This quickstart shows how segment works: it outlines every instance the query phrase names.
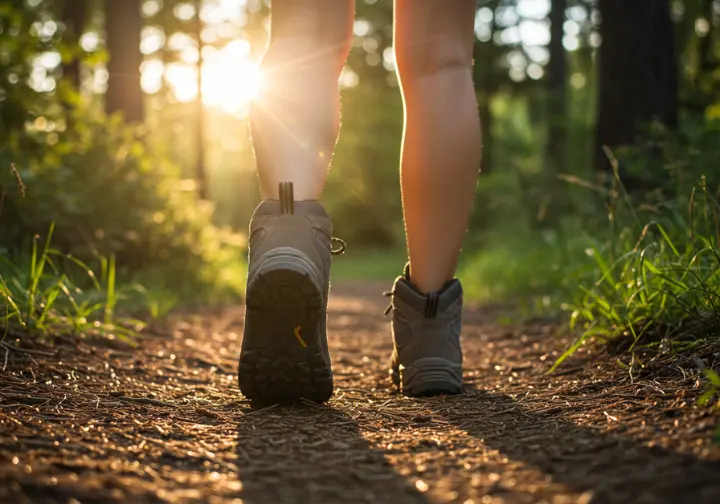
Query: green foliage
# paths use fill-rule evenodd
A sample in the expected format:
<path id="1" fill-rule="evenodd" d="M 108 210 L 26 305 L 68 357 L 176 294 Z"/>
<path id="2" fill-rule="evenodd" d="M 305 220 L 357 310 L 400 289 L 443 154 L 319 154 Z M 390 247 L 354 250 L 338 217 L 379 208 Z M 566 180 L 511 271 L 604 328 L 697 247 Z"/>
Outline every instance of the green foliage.
<path id="1" fill-rule="evenodd" d="M 343 126 L 333 162 L 333 166 L 322 198 L 332 216 L 337 235 L 352 243 L 368 247 L 388 247 L 397 246 L 403 242 L 402 215 L 398 172 L 403 115 L 402 102 L 399 89 L 381 88 L 363 84 L 343 91 Z"/>
<path id="2" fill-rule="evenodd" d="M 705 390 L 703 393 L 697 400 L 698 405 L 702 407 L 708 407 L 715 411 L 720 411 L 720 375 L 715 371 L 707 368 L 702 370 L 706 380 Z M 720 421 L 718 421 L 713 438 L 715 443 L 720 443 Z"/>
<path id="3" fill-rule="evenodd" d="M 158 150 L 149 148 L 142 132 L 122 125 L 118 117 L 109 118 L 89 110 L 79 110 L 71 119 L 73 127 L 58 131 L 37 131 L 29 133 L 44 142 L 42 155 L 32 155 L 7 147 L 0 150 L 0 166 L 9 166 L 11 161 L 17 164 L 26 189 L 26 196 L 22 198 L 7 189 L 2 216 L 3 232 L 0 236 L 0 247 L 6 253 L 28 250 L 30 238 L 55 223 L 55 248 L 88 262 L 102 256 L 115 258 L 120 279 L 152 283 L 157 289 L 170 289 L 184 299 L 199 302 L 217 302 L 229 300 L 241 292 L 244 275 L 244 238 L 212 225 L 212 208 L 210 204 L 197 202 L 192 187 L 176 177 L 174 167 L 167 162 Z M 0 171 L 0 183 L 4 189 L 12 187 L 17 183 L 9 169 Z"/>
<path id="4" fill-rule="evenodd" d="M 361 280 L 384 281 L 389 284 L 398 276 L 402 274 L 407 258 L 406 252 L 402 249 L 375 249 L 361 250 L 353 249 L 351 253 L 336 257 L 333 261 L 332 272 L 332 281 L 357 281 Z"/>
<path id="5" fill-rule="evenodd" d="M 22 131 L 28 121 L 32 121 L 40 111 L 47 110 L 52 102 L 52 98 L 46 94 L 38 92 L 33 85 L 33 63 L 36 57 L 51 49 L 58 40 L 58 33 L 46 33 L 41 29 L 49 18 L 47 2 L 39 3 L 33 2 L 33 6 L 27 5 L 24 0 L 13 0 L 0 4 L 0 148 L 12 142 L 17 149 L 34 150 L 36 145 L 32 137 L 24 137 L 12 136 L 13 131 Z"/>
<path id="6" fill-rule="evenodd" d="M 509 237 L 503 244 L 499 237 L 497 242 L 488 246 L 484 251 L 473 255 L 463 261 L 460 275 L 464 282 L 464 289 L 467 297 L 474 300 L 487 302 L 501 300 L 512 300 L 520 306 L 530 310 L 537 308 L 548 307 L 551 303 L 551 295 L 561 283 L 565 273 L 561 268 L 556 248 L 553 244 L 541 241 L 543 235 L 537 235 L 537 241 L 530 242 L 528 238 Z"/>
<path id="7" fill-rule="evenodd" d="M 30 256 L 23 257 L 24 263 L 15 262 L 0 255 L 0 292 L 3 340 L 10 334 L 14 337 L 27 333 L 45 335 L 61 333 L 91 336 L 98 335 L 129 340 L 143 324 L 130 319 L 115 317 L 114 311 L 119 295 L 115 286 L 114 259 L 108 260 L 99 277 L 83 262 L 69 254 L 64 254 L 51 246 L 54 229 L 52 224 L 43 240 L 37 235 L 33 240 Z M 73 278 L 71 271 L 78 272 L 80 279 Z"/>
<path id="8" fill-rule="evenodd" d="M 683 195 L 681 183 L 667 184 L 660 180 L 654 188 L 643 192 L 641 199 L 627 192 L 619 176 L 619 161 L 609 152 L 614 170 L 614 182 L 609 192 L 608 207 L 609 225 L 606 238 L 586 251 L 594 262 L 594 267 L 576 278 L 578 287 L 565 307 L 571 312 L 570 328 L 582 328 L 582 335 L 557 364 L 573 352 L 586 340 L 615 341 L 622 337 L 629 342 L 628 349 L 633 350 L 639 345 L 656 348 L 660 351 L 682 351 L 694 348 L 704 339 L 717 339 L 720 329 L 719 293 L 720 281 L 720 225 L 717 178 L 712 185 L 704 174 L 720 157 L 719 147 L 704 144 L 708 132 L 717 132 L 717 125 L 710 125 L 696 137 L 686 137 L 687 142 L 684 146 L 675 142 L 660 142 L 667 179 L 677 181 L 697 176 L 698 183 Z M 629 150 L 627 157 L 632 163 L 634 157 Z"/>
<path id="9" fill-rule="evenodd" d="M 551 193 L 551 198 L 572 202 L 569 210 L 547 223 L 535 219 L 538 198 L 526 197 L 522 185 L 508 174 L 492 174 L 481 182 L 481 192 L 488 191 L 490 199 L 500 206 L 499 214 L 511 217 L 490 224 L 478 241 L 479 252 L 469 257 L 463 265 L 462 275 L 469 296 L 486 300 L 511 299 L 528 302 L 532 310 L 566 310 L 569 315 L 569 328 L 580 332 L 578 339 L 557 362 L 556 366 L 589 340 L 610 343 L 618 349 L 633 352 L 640 348 L 666 353 L 692 351 L 708 344 L 717 344 L 720 330 L 720 206 L 717 201 L 720 188 L 720 178 L 712 168 L 720 159 L 717 123 L 689 124 L 679 135 L 657 130 L 648 144 L 608 152 L 614 168 L 613 180 L 607 187 L 574 175 L 560 176 L 567 183 Z M 650 159 L 660 164 L 653 169 L 656 179 L 636 178 L 639 182 L 631 193 L 624 185 L 620 170 L 630 174 L 648 174 Z M 497 193 L 516 203 L 515 209 L 505 211 Z"/>
<path id="10" fill-rule="evenodd" d="M 198 302 L 222 302 L 237 298 L 243 287 L 245 238 L 212 224 L 212 204 L 196 200 L 192 183 L 184 182 L 165 150 L 146 130 L 125 126 L 118 117 L 108 117 L 98 111 L 98 103 L 72 88 L 72 83 L 61 80 L 60 57 L 64 64 L 79 56 L 91 71 L 102 61 L 103 51 L 95 51 L 90 59 L 73 41 L 62 39 L 66 30 L 59 15 L 60 2 L 13 0 L 0 6 L 0 212 L 0 252 L 6 259 L 13 256 L 15 264 L 35 263 L 31 257 L 36 237 L 54 225 L 53 250 L 70 255 L 85 264 L 98 264 L 108 278 L 118 278 L 118 290 L 111 283 L 107 293 L 119 292 L 122 285 L 152 284 L 141 293 L 151 312 L 159 317 L 179 300 Z M 121 297 L 110 296 L 105 303 L 105 317 L 110 320 Z M 89 27 L 96 28 L 98 4 L 93 4 Z M 88 278 L 81 278 L 79 288 L 93 287 Z M 29 292 L 30 300 L 41 293 Z"/>
<path id="11" fill-rule="evenodd" d="M 669 215 L 664 219 L 653 219 L 637 232 L 631 227 L 625 228 L 601 249 L 594 247 L 586 250 L 595 262 L 595 274 L 578 283 L 578 288 L 571 302 L 563 306 L 571 311 L 570 329 L 582 328 L 582 335 L 557 363 L 559 364 L 586 340 L 592 338 L 606 342 L 629 337 L 629 351 L 640 345 L 656 347 L 663 351 L 678 351 L 691 349 L 703 338 L 717 336 L 719 319 L 717 291 L 720 259 L 716 234 L 703 235 L 694 231 L 693 211 L 698 203 L 690 202 L 690 217 L 684 221 L 680 215 Z M 715 201 L 704 190 L 703 213 L 707 212 L 716 217 Z"/>
<path id="12" fill-rule="evenodd" d="M 543 140 L 532 127 L 532 100 L 501 95 L 496 98 L 492 106 L 494 121 L 492 134 L 495 139 L 495 169 L 481 175 L 478 182 L 478 192 L 461 263 L 460 273 L 468 297 L 480 301 L 511 300 L 532 311 L 558 308 L 563 297 L 573 286 L 565 284 L 568 273 L 586 267 L 587 257 L 583 251 L 595 241 L 586 231 L 603 225 L 602 203 L 585 187 L 564 181 L 584 181 L 589 175 L 588 167 L 590 163 L 587 119 L 581 110 L 586 101 L 585 92 L 572 94 L 570 132 L 577 137 L 568 148 L 568 159 L 573 161 L 573 173 L 559 174 L 546 171 L 542 157 Z"/>
<path id="13" fill-rule="evenodd" d="M 699 405 L 706 407 L 708 406 L 712 406 L 716 408 L 720 408 L 720 376 L 714 371 L 710 369 L 705 369 L 703 373 L 707 381 L 705 392 L 700 397 L 698 400 Z"/>

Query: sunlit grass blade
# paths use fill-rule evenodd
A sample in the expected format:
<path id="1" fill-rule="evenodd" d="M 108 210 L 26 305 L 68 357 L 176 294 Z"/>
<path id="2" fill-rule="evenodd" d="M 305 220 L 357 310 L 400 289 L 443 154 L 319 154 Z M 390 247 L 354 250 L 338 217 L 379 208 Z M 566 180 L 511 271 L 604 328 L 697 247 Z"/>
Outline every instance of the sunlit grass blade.
<path id="1" fill-rule="evenodd" d="M 37 240 L 37 236 L 33 241 L 30 268 L 29 286 L 27 295 L 28 301 L 28 305 L 26 315 L 26 323 L 31 326 L 36 316 L 37 294 L 40 280 L 44 272 L 45 266 L 48 260 L 48 252 L 54 230 L 54 223 L 51 223 L 41 252 L 38 255 Z"/>
<path id="2" fill-rule="evenodd" d="M 676 257 L 680 257 L 680 254 L 677 249 L 674 243 L 671 239 L 663 226 L 659 224 L 656 224 L 656 226 L 659 231 L 662 235 L 666 242 L 671 248 Z"/>
<path id="3" fill-rule="evenodd" d="M 582 334 L 554 363 L 548 373 L 553 373 L 566 359 L 570 357 L 587 341 L 591 339 L 595 336 L 606 335 L 608 331 L 598 325 L 593 325 Z"/>
<path id="4" fill-rule="evenodd" d="M 112 323 L 115 307 L 117 302 L 115 289 L 116 269 L 115 256 L 111 254 L 107 267 L 107 272 L 106 281 L 107 279 L 106 290 L 107 298 L 104 313 L 104 322 L 107 326 Z"/>
<path id="5" fill-rule="evenodd" d="M 55 255 L 67 260 L 78 266 L 87 276 L 92 282 L 93 286 L 97 291 L 101 291 L 102 288 L 95 274 L 89 266 L 84 262 L 75 257 L 70 254 L 63 254 L 62 252 L 54 250 L 49 251 L 49 255 Z"/>
<path id="6" fill-rule="evenodd" d="M 54 307 L 56 301 L 59 295 L 63 290 L 62 288 L 65 278 L 63 275 L 56 283 L 44 291 L 42 297 L 43 301 L 40 312 L 35 324 L 37 328 L 41 330 L 44 329 L 44 324 L 49 314 Z"/>

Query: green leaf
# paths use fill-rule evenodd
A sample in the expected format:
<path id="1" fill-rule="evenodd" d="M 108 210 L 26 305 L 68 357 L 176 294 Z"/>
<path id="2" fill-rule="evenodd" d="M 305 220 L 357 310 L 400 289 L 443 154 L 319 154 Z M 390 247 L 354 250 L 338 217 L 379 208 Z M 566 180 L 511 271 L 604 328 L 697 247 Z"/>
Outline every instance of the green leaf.
<path id="1" fill-rule="evenodd" d="M 709 406 L 711 401 L 715 395 L 715 391 L 713 390 L 706 390 L 697 400 L 697 404 L 702 407 L 706 407 Z"/>
<path id="2" fill-rule="evenodd" d="M 707 368 L 703 370 L 706 377 L 715 388 L 720 389 L 720 377 L 714 370 Z"/>

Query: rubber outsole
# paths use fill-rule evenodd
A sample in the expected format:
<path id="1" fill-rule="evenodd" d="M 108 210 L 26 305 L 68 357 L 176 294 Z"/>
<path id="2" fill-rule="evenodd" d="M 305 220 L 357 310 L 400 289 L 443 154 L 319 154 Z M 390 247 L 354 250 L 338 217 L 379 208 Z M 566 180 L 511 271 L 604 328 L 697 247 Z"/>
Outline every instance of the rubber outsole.
<path id="1" fill-rule="evenodd" d="M 243 344 L 239 363 L 238 380 L 241 392 L 251 400 L 266 403 L 289 403 L 303 398 L 316 402 L 326 402 L 333 394 L 333 379 L 329 360 L 325 355 L 322 339 L 326 337 L 320 331 L 323 312 L 323 296 L 308 275 L 289 269 L 277 269 L 257 274 L 246 295 L 247 304 Z"/>
<path id="2" fill-rule="evenodd" d="M 420 358 L 408 366 L 399 366 L 393 369 L 392 377 L 395 384 L 405 396 L 422 397 L 447 394 L 458 394 L 462 392 L 462 366 L 441 358 L 429 358 Z"/>

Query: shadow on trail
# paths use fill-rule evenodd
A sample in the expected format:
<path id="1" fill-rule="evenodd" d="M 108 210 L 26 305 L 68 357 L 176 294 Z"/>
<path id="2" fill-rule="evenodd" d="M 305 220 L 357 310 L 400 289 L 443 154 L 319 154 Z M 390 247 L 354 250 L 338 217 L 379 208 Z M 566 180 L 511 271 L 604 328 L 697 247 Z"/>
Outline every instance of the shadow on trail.
<path id="1" fill-rule="evenodd" d="M 438 417 L 464 430 L 470 435 L 482 440 L 487 448 L 497 450 L 511 461 L 524 463 L 552 477 L 554 482 L 559 483 L 576 492 L 589 492 L 590 503 L 720 503 L 720 462 L 703 461 L 690 454 L 681 453 L 658 447 L 648 447 L 628 436 L 600 432 L 554 417 L 552 411 L 533 413 L 521 403 L 504 394 L 468 389 L 460 396 L 427 400 L 426 406 Z M 496 485 L 488 492 L 501 495 L 513 489 Z"/>
<path id="2" fill-rule="evenodd" d="M 408 481 L 394 470 L 380 451 L 373 449 L 360 433 L 357 422 L 337 408 L 309 405 L 283 408 L 279 406 L 253 411 L 243 416 L 239 423 L 236 448 L 238 475 L 243 487 L 241 497 L 245 504 L 270 503 L 383 502 L 424 504 L 428 502 L 422 494 L 409 485 Z"/>

